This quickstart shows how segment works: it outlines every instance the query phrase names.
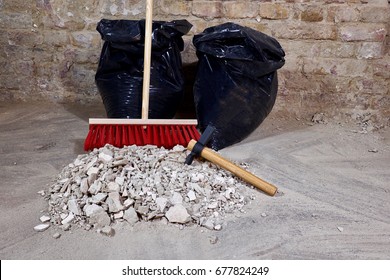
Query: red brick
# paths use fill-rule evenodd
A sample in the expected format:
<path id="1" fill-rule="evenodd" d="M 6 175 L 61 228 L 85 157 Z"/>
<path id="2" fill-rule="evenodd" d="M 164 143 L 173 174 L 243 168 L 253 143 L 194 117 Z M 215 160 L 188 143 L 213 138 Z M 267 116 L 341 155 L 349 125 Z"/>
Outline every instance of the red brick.
<path id="1" fill-rule="evenodd" d="M 374 61 L 373 65 L 372 66 L 374 76 L 376 76 L 381 77 L 386 79 L 390 79 L 390 57 L 386 57 L 388 58 L 385 60 L 380 60 Z M 389 86 L 388 88 L 390 88 Z"/>
<path id="2" fill-rule="evenodd" d="M 329 7 L 328 12 L 328 18 L 327 16 L 328 21 L 335 22 L 355 22 L 360 20 L 360 14 L 359 10 L 355 7 L 337 5 L 339 6 L 333 6 Z"/>
<path id="3" fill-rule="evenodd" d="M 322 58 L 304 58 L 304 62 L 303 69 L 304 73 L 314 74 L 319 75 L 330 75 L 350 77 L 358 77 L 367 75 L 366 70 L 368 69 L 368 65 L 366 61 L 362 60 L 350 59 L 344 59 Z"/>
<path id="4" fill-rule="evenodd" d="M 359 7 L 361 20 L 362 22 L 375 23 L 388 23 L 390 19 L 390 6 L 385 7 L 377 6 L 361 6 L 363 7 Z"/>
<path id="5" fill-rule="evenodd" d="M 335 58 L 355 58 L 357 53 L 358 48 L 360 48 L 361 43 L 351 42 L 342 42 L 323 40 L 318 40 L 314 41 L 310 40 L 301 41 L 303 40 L 278 39 L 287 55 L 291 55 L 301 57 L 312 57 Z"/>
<path id="6" fill-rule="evenodd" d="M 363 42 L 360 47 L 357 53 L 357 57 L 359 58 L 368 59 L 376 59 L 384 57 L 385 53 L 385 45 L 381 42 Z"/>
<path id="7" fill-rule="evenodd" d="M 260 3 L 260 15 L 262 18 L 275 20 L 278 19 L 287 19 L 289 15 L 288 9 L 283 5 L 282 4 L 270 3 Z"/>
<path id="8" fill-rule="evenodd" d="M 223 9 L 222 2 L 218 1 L 194 1 L 193 3 L 192 10 L 192 14 L 199 17 L 211 19 L 214 18 L 218 18 L 222 17 L 223 13 Z"/>
<path id="9" fill-rule="evenodd" d="M 386 39 L 387 30 L 386 25 L 382 24 L 349 24 L 339 27 L 339 36 L 342 41 L 373 41 L 382 42 Z"/>
<path id="10" fill-rule="evenodd" d="M 189 15 L 191 10 L 190 7 L 190 1 L 180 0 L 162 0 L 161 3 L 161 8 L 164 13 L 172 15 L 176 15 L 187 16 Z"/>
<path id="11" fill-rule="evenodd" d="M 247 2 L 249 1 L 241 2 L 233 1 L 229 1 L 227 2 L 223 2 L 224 12 L 225 17 L 230 18 L 241 18 L 256 17 L 259 13 L 259 7 L 258 3 L 254 2 Z"/>
<path id="12" fill-rule="evenodd" d="M 192 27 L 188 34 L 193 36 L 194 35 L 203 32 L 208 26 L 208 22 L 202 19 L 196 19 L 196 18 L 190 21 L 193 26 Z"/>
<path id="13" fill-rule="evenodd" d="M 335 40 L 337 37 L 337 30 L 335 25 L 326 23 L 317 23 L 315 24 L 303 22 L 289 22 L 285 23 L 281 22 L 277 22 L 273 23 L 268 23 L 275 37 L 279 38 L 288 39 L 304 39 L 327 40 Z"/>
<path id="14" fill-rule="evenodd" d="M 71 35 L 71 43 L 75 46 L 83 48 L 89 48 L 99 46 L 101 40 L 100 35 L 96 33 L 88 32 L 82 31 L 84 32 L 72 32 Z"/>
<path id="15" fill-rule="evenodd" d="M 1 10 L 9 12 L 22 12 L 26 13 L 27 11 L 31 11 L 32 9 L 35 6 L 34 2 L 36 1 L 15 0 L 4 0 L 0 1 L 0 6 Z"/>
<path id="16" fill-rule="evenodd" d="M 320 6 L 316 6 L 312 5 L 314 6 L 306 6 L 302 12 L 301 11 L 300 17 L 302 21 L 314 22 L 318 22 L 323 20 L 324 16 L 323 15 L 323 8 Z"/>
<path id="17" fill-rule="evenodd" d="M 13 30 L 8 32 L 8 45 L 19 46 L 27 47 L 31 48 L 37 45 L 42 43 L 44 37 L 37 32 L 27 31 L 29 30 L 17 31 Z"/>
<path id="18" fill-rule="evenodd" d="M 4 13 L 0 10 L 0 29 L 28 29 L 32 27 L 33 23 L 32 16 L 31 14 L 23 13 Z"/>

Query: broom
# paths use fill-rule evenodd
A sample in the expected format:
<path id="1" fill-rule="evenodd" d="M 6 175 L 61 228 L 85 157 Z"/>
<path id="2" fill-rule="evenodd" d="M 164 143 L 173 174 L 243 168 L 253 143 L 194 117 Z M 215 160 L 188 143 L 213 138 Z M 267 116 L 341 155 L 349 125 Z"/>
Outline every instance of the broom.
<path id="1" fill-rule="evenodd" d="M 146 7 L 145 33 L 144 54 L 144 67 L 142 97 L 142 108 L 141 119 L 115 119 L 93 118 L 89 119 L 89 131 L 84 144 L 84 150 L 86 151 L 102 147 L 107 144 L 119 147 L 132 145 L 143 146 L 149 144 L 167 148 L 171 148 L 176 145 L 180 145 L 185 146 L 192 139 L 198 140 L 200 135 L 196 128 L 197 124 L 197 120 L 170 119 L 148 119 L 149 103 L 150 77 L 152 39 L 152 28 L 153 0 L 146 0 Z"/>

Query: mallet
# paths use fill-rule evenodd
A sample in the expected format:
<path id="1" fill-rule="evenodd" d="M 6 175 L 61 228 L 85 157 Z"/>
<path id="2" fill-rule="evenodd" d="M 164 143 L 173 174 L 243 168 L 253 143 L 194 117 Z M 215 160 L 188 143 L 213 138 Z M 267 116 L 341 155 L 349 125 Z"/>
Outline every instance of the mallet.
<path id="1" fill-rule="evenodd" d="M 190 140 L 187 149 L 191 151 L 191 152 L 186 159 L 186 164 L 191 164 L 194 158 L 195 157 L 200 156 L 205 159 L 229 171 L 238 177 L 259 189 L 267 194 L 271 196 L 275 195 L 277 191 L 277 187 L 259 178 L 253 174 L 229 161 L 218 154 L 209 148 L 205 147 L 215 129 L 215 128 L 209 125 L 201 136 L 198 142 L 194 140 Z"/>

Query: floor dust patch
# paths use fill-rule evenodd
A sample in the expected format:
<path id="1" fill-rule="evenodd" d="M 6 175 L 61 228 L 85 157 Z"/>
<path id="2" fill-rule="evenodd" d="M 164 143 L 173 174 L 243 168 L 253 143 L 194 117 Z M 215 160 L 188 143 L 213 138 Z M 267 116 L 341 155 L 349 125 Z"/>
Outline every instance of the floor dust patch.
<path id="1" fill-rule="evenodd" d="M 149 145 L 141 147 L 133 146 L 118 148 L 109 145 L 85 154 L 79 155 L 74 161 L 64 168 L 48 191 L 44 196 L 48 203 L 47 214 L 50 218 L 49 224 L 57 225 L 68 230 L 70 225 L 82 227 L 87 230 L 96 229 L 103 232 L 107 235 L 113 235 L 107 227 L 112 226 L 117 222 L 126 222 L 132 225 L 138 222 L 150 221 L 163 219 L 171 223 L 183 225 L 197 225 L 205 227 L 211 230 L 222 230 L 226 214 L 241 211 L 250 198 L 243 195 L 248 185 L 228 172 L 209 162 L 194 161 L 192 165 L 185 165 L 184 161 L 189 152 L 183 146 L 177 146 L 170 150 Z"/>

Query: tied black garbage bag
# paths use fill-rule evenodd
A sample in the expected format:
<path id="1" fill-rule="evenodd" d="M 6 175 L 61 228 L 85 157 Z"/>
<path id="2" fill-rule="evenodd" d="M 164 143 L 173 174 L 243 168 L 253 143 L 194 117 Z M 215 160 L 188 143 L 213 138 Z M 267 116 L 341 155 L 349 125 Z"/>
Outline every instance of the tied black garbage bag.
<path id="1" fill-rule="evenodd" d="M 200 130 L 203 132 L 210 123 L 217 129 L 210 142 L 211 148 L 218 150 L 241 141 L 257 128 L 271 111 L 276 99 L 278 83 L 276 70 L 284 65 L 284 52 L 281 46 L 275 39 L 255 30 L 232 23 L 228 23 L 208 28 L 202 33 L 194 37 L 193 42 L 196 48 L 199 61 L 194 87 L 194 98 L 197 116 Z"/>
<path id="2" fill-rule="evenodd" d="M 141 118 L 143 73 L 144 53 L 145 20 L 138 21 L 128 20 L 113 20 L 103 19 L 97 24 L 97 29 L 104 41 L 97 71 L 95 77 L 95 81 L 109 118 Z M 155 21 L 152 27 L 152 50 L 149 105 L 149 118 L 160 119 L 172 118 L 175 114 L 184 90 L 184 80 L 182 70 L 182 62 L 180 54 L 184 47 L 182 36 L 190 30 L 192 26 L 186 19 L 169 22 Z"/>

